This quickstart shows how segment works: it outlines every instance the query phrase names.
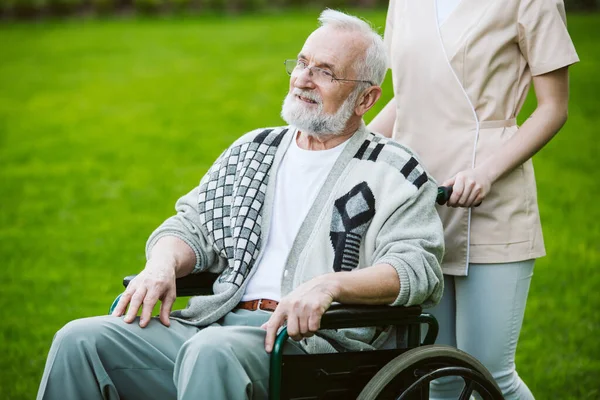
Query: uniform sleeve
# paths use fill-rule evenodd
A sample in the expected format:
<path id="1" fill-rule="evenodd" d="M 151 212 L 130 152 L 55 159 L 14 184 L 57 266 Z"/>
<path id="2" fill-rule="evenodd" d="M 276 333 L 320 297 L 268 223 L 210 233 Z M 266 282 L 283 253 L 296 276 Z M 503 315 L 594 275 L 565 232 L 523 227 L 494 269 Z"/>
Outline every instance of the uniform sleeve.
<path id="1" fill-rule="evenodd" d="M 396 1 L 394 0 L 390 0 L 387 14 L 384 35 L 384 42 L 387 52 L 389 62 L 391 62 L 392 56 L 391 52 L 392 48 L 392 42 L 394 22 L 395 9 L 395 5 Z"/>
<path id="2" fill-rule="evenodd" d="M 580 61 L 566 26 L 566 15 L 563 0 L 521 0 L 518 12 L 518 37 L 520 49 L 529 66 L 533 76 L 544 74 Z"/>
<path id="3" fill-rule="evenodd" d="M 442 224 L 435 207 L 435 201 L 437 194 L 437 185 L 430 179 L 408 200 L 393 212 L 382 227 L 378 235 L 374 257 L 374 264 L 389 264 L 397 271 L 400 282 L 400 291 L 392 306 L 404 306 L 421 305 L 425 307 L 430 307 L 438 303 L 443 293 L 443 277 L 441 262 L 444 250 L 444 236 Z"/>

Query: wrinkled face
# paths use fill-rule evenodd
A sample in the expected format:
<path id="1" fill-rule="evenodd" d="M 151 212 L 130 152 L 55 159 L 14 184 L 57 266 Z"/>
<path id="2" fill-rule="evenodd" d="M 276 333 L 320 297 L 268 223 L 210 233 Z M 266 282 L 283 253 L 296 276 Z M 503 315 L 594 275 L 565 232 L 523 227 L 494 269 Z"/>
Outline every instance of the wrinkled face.
<path id="1" fill-rule="evenodd" d="M 345 127 L 348 120 L 353 116 L 359 92 L 355 90 L 357 83 L 353 82 L 331 80 L 330 76 L 347 79 L 357 79 L 353 66 L 357 58 L 362 56 L 365 47 L 362 39 L 355 33 L 350 33 L 327 27 L 321 27 L 310 35 L 298 56 L 298 60 L 308 68 L 299 68 L 293 72 L 290 81 L 290 90 L 284 101 L 282 112 L 282 116 L 287 123 L 295 126 L 308 133 L 321 134 L 339 134 Z M 313 66 L 323 71 L 314 70 Z"/>

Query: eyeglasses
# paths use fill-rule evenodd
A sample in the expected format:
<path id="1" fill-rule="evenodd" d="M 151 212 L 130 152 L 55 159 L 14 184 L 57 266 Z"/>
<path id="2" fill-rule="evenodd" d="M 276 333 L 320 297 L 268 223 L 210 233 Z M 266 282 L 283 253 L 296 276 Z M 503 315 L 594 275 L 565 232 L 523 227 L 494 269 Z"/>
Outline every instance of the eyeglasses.
<path id="1" fill-rule="evenodd" d="M 313 81 L 318 84 L 325 84 L 337 81 L 362 82 L 375 86 L 373 82 L 365 80 L 359 80 L 336 78 L 331 71 L 314 66 L 310 68 L 305 61 L 296 59 L 288 59 L 284 61 L 287 74 L 291 76 L 296 76 L 305 70 L 308 69 Z"/>

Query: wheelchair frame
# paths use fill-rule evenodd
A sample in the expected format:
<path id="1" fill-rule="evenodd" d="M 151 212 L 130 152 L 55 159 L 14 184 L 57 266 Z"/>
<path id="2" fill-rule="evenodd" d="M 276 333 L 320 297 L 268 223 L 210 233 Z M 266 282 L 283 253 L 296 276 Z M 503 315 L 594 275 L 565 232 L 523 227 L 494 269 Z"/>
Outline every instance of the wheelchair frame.
<path id="1" fill-rule="evenodd" d="M 484 395 L 484 399 L 503 400 L 499 389 L 488 371 L 476 360 L 464 352 L 447 346 L 433 345 L 438 333 L 438 322 L 431 314 L 423 313 L 420 306 L 409 307 L 332 305 L 321 318 L 321 329 L 333 329 L 389 325 L 406 326 L 406 348 L 397 349 L 325 354 L 283 355 L 283 349 L 288 337 L 287 328 L 282 328 L 277 337 L 270 359 L 269 400 L 292 399 L 300 400 L 341 399 L 353 398 L 360 391 L 359 399 L 418 399 L 429 398 L 429 382 L 443 376 L 460 376 L 466 381 L 460 400 L 468 400 L 474 390 Z M 202 273 L 176 279 L 178 297 L 212 294 L 212 286 L 218 274 Z M 425 337 L 421 342 L 421 324 L 429 326 Z M 124 277 L 123 284 L 126 288 L 135 275 Z M 112 303 L 109 313 L 113 311 L 120 299 L 121 293 Z M 305 382 L 312 382 L 315 390 L 308 390 Z"/>

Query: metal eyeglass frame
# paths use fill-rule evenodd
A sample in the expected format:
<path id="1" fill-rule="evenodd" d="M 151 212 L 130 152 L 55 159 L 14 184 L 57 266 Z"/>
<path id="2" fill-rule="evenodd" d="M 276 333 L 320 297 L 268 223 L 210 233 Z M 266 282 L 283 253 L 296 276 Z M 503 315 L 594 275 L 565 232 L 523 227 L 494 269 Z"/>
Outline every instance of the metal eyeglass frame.
<path id="1" fill-rule="evenodd" d="M 366 80 L 357 80 L 340 78 L 336 78 L 332 73 L 325 70 L 316 66 L 310 67 L 307 65 L 302 69 L 308 69 L 310 74 L 314 70 L 322 71 L 324 74 L 324 76 L 331 76 L 331 82 L 337 81 L 360 82 L 367 83 L 373 86 L 377 86 L 373 82 Z M 286 68 L 286 73 L 291 77 L 293 70 L 301 66 L 300 62 L 296 59 L 287 59 L 283 61 Z M 288 63 L 293 63 L 294 65 L 290 72 L 289 68 Z"/>

